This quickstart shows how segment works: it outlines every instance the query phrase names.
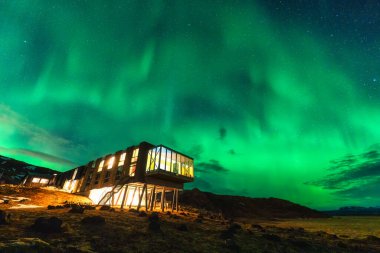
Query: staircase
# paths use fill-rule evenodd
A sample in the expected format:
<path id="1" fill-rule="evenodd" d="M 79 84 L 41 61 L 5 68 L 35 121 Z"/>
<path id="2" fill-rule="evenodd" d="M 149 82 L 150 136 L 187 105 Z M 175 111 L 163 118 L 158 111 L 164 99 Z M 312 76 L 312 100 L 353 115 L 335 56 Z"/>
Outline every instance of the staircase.
<path id="1" fill-rule="evenodd" d="M 106 205 L 107 205 L 107 202 L 116 194 L 129 182 L 130 178 L 129 176 L 124 176 L 126 177 L 121 178 L 115 185 L 112 189 L 112 190 L 106 193 L 101 199 L 97 205 L 97 206 Z"/>

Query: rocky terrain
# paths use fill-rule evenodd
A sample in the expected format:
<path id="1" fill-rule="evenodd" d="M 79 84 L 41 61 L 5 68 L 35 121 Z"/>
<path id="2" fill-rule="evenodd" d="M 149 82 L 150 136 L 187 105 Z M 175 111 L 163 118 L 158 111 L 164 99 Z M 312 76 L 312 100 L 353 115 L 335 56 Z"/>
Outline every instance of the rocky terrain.
<path id="1" fill-rule="evenodd" d="M 86 198 L 52 190 L 40 189 L 33 189 L 34 193 L 23 204 L 39 205 L 44 207 L 24 209 L 9 209 L 18 203 L 0 204 L 0 252 L 146 252 L 286 252 L 380 252 L 380 238 L 373 235 L 361 238 L 353 238 L 320 231 L 314 231 L 299 227 L 285 226 L 275 226 L 278 219 L 257 217 L 241 221 L 236 218 L 232 219 L 225 217 L 222 213 L 182 205 L 179 212 L 166 212 L 162 213 L 106 208 L 94 208 L 86 204 Z M 16 189 L 10 186 L 0 186 L 0 196 L 20 196 L 32 190 L 28 188 Z M 73 196 L 72 200 L 62 201 L 65 197 Z M 38 194 L 38 199 L 32 196 Z"/>

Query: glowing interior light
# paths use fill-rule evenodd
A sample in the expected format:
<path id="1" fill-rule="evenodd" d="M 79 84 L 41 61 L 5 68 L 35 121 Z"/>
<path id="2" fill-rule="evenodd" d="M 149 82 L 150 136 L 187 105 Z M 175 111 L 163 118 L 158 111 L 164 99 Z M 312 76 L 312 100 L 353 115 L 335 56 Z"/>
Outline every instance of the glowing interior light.
<path id="1" fill-rule="evenodd" d="M 120 157 L 119 161 L 118 166 L 120 166 L 124 165 L 125 157 L 126 157 L 126 153 L 124 152 Z"/>
<path id="2" fill-rule="evenodd" d="M 131 187 L 128 187 L 128 193 L 126 196 L 126 201 L 124 202 L 124 206 L 127 207 L 130 205 L 134 207 L 138 206 L 139 200 L 139 198 L 141 194 L 141 188 L 140 187 L 140 191 L 134 187 L 129 186 Z M 90 190 L 89 198 L 91 199 L 94 204 L 98 204 L 106 194 L 112 190 L 112 187 L 102 187 L 104 188 Z M 125 188 L 124 188 L 118 192 L 113 196 L 113 201 L 115 202 L 112 202 L 112 198 L 103 204 L 112 205 L 120 206 L 122 203 L 122 199 L 124 195 Z M 145 193 L 143 194 L 141 202 L 141 206 L 145 206 Z"/>
<path id="3" fill-rule="evenodd" d="M 38 183 L 43 184 L 48 184 L 49 183 L 49 179 L 47 179 L 41 178 L 40 182 Z"/>
<path id="4" fill-rule="evenodd" d="M 108 162 L 108 166 L 107 169 L 111 169 L 112 168 L 114 163 L 115 158 L 113 155 L 113 158 L 112 156 Z"/>
<path id="5" fill-rule="evenodd" d="M 112 187 L 103 187 L 105 188 L 96 189 L 92 189 L 90 192 L 89 197 L 92 201 L 94 204 L 98 204 L 99 202 L 103 197 L 106 193 L 112 190 Z"/>
<path id="6" fill-rule="evenodd" d="M 75 191 L 79 183 L 79 180 L 66 180 L 63 186 L 63 189 L 71 193 Z"/>
<path id="7" fill-rule="evenodd" d="M 104 161 L 103 159 L 100 163 L 97 171 L 99 172 L 102 171 L 104 165 Z"/>
<path id="8" fill-rule="evenodd" d="M 32 183 L 39 183 L 40 182 L 40 178 L 35 177 L 32 179 Z"/>

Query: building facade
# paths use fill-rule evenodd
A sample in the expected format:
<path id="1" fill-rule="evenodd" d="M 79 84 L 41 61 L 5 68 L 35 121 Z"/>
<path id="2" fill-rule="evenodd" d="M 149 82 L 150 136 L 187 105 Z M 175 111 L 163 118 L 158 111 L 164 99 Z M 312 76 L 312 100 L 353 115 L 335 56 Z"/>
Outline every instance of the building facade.
<path id="1" fill-rule="evenodd" d="M 183 189 L 184 183 L 192 182 L 194 178 L 194 172 L 193 159 L 190 157 L 165 146 L 161 145 L 156 146 L 146 142 L 143 142 L 138 145 L 127 148 L 91 161 L 86 165 L 78 167 L 58 175 L 56 180 L 56 184 L 66 190 L 73 193 L 78 193 L 87 196 L 92 200 L 94 204 L 115 206 L 120 208 L 131 207 L 139 209 L 144 206 L 146 210 L 154 210 L 158 208 L 162 210 L 169 209 L 178 210 L 178 197 L 179 191 Z"/>

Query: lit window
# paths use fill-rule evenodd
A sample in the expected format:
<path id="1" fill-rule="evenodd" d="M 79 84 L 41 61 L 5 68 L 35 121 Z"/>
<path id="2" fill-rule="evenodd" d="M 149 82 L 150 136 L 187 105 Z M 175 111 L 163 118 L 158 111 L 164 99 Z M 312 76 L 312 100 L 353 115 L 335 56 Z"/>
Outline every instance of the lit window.
<path id="1" fill-rule="evenodd" d="M 120 166 L 124 165 L 126 155 L 125 151 L 120 157 L 119 161 L 118 166 Z"/>
<path id="2" fill-rule="evenodd" d="M 113 158 L 112 156 L 108 162 L 108 166 L 107 169 L 111 169 L 112 168 L 114 163 L 115 158 L 113 155 Z"/>
<path id="3" fill-rule="evenodd" d="M 134 177 L 135 176 L 136 168 L 136 163 L 132 164 L 130 166 L 129 172 L 129 176 Z"/>
<path id="4" fill-rule="evenodd" d="M 131 163 L 137 162 L 139 151 L 139 149 L 137 148 L 133 150 L 132 159 L 131 158 Z"/>
<path id="5" fill-rule="evenodd" d="M 102 160 L 99 165 L 97 172 L 98 172 L 102 171 L 104 164 L 104 160 Z"/>
<path id="6" fill-rule="evenodd" d="M 35 177 L 32 179 L 32 183 L 39 183 L 40 182 L 40 178 Z"/>
<path id="7" fill-rule="evenodd" d="M 45 179 L 43 177 L 40 181 L 40 184 L 48 184 L 49 183 L 49 179 Z"/>

